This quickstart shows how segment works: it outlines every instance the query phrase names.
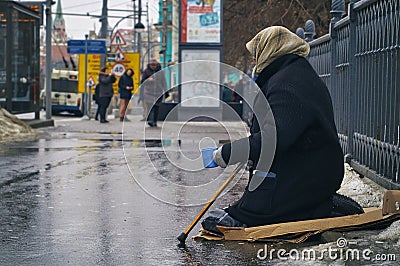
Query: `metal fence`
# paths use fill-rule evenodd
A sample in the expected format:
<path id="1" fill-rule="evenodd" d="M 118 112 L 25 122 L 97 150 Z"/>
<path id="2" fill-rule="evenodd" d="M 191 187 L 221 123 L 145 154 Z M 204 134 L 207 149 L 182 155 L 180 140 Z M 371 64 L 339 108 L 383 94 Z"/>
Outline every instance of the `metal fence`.
<path id="1" fill-rule="evenodd" d="M 350 1 L 347 17 L 341 18 L 345 8 L 344 0 L 332 0 L 332 11 L 333 17 L 331 21 L 330 33 L 310 42 L 311 49 L 309 57 L 310 62 L 328 86 L 331 94 L 340 141 L 347 160 L 356 171 L 389 189 L 400 189 L 400 0 L 374 0 Z M 304 33 L 309 33 L 307 28 L 312 28 L 312 21 L 307 21 Z"/>

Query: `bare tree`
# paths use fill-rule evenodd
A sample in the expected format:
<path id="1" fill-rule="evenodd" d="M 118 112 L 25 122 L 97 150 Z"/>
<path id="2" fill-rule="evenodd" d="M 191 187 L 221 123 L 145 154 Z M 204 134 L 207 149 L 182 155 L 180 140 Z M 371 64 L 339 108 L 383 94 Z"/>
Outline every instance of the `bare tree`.
<path id="1" fill-rule="evenodd" d="M 321 36 L 328 32 L 330 17 L 331 0 L 231 0 L 224 1 L 223 18 L 224 16 L 223 28 L 224 62 L 245 71 L 252 65 L 252 60 L 244 45 L 259 31 L 269 26 L 276 25 L 284 26 L 295 32 L 298 27 L 304 27 L 305 22 L 310 19 L 314 20 L 316 27 L 316 37 Z"/>

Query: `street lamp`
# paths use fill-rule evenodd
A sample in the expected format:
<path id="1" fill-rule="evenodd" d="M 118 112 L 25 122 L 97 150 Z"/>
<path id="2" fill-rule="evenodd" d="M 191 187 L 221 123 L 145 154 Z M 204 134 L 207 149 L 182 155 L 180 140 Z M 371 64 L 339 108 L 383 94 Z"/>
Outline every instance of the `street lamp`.
<path id="1" fill-rule="evenodd" d="M 144 30 L 145 28 L 145 26 L 141 23 L 142 7 L 142 1 L 140 0 L 138 2 L 138 23 L 135 24 L 134 29 L 138 31 L 139 32 Z M 137 0 L 133 0 L 134 2 Z"/>
<path id="2" fill-rule="evenodd" d="M 144 24 L 139 21 L 134 27 L 135 31 L 139 32 L 143 32 L 145 28 Z"/>

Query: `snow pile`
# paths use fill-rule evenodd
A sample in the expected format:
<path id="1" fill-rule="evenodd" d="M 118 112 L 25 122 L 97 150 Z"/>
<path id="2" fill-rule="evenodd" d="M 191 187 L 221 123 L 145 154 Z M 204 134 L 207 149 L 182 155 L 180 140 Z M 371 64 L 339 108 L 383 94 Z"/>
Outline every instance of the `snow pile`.
<path id="1" fill-rule="evenodd" d="M 13 139 L 29 134 L 33 133 L 34 131 L 32 128 L 20 120 L 15 116 L 11 114 L 4 109 L 0 108 L 0 142 L 5 140 L 8 139 L 13 138 Z"/>
<path id="2" fill-rule="evenodd" d="M 388 228 L 381 232 L 377 235 L 372 237 L 374 240 L 382 241 L 389 240 L 392 242 L 397 242 L 396 246 L 400 246 L 400 220 L 393 222 Z"/>
<path id="3" fill-rule="evenodd" d="M 345 166 L 345 176 L 342 183 L 341 187 L 338 191 L 338 193 L 350 197 L 359 203 L 363 208 L 370 207 L 381 207 L 384 193 L 385 189 L 381 187 L 375 183 L 366 178 L 360 178 L 359 174 L 352 169 L 347 163 Z"/>

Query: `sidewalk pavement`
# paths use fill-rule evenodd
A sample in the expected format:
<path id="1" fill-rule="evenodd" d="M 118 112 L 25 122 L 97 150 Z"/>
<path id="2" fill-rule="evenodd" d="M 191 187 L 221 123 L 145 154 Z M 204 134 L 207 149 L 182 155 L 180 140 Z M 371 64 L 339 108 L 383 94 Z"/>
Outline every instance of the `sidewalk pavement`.
<path id="1" fill-rule="evenodd" d="M 92 138 L 103 138 L 105 133 L 114 138 L 133 139 L 137 140 L 154 139 L 173 139 L 177 140 L 188 139 L 199 139 L 207 137 L 227 141 L 232 141 L 249 135 L 249 129 L 247 124 L 242 121 L 196 122 L 184 122 L 170 121 L 166 122 L 158 121 L 158 127 L 154 128 L 149 127 L 145 121 L 141 121 L 143 111 L 142 106 L 134 100 L 127 116 L 130 121 L 120 122 L 118 115 L 118 110 L 113 110 L 113 114 L 108 115 L 107 119 L 110 123 L 101 123 L 93 118 L 89 120 L 84 120 L 80 117 L 68 116 L 52 116 L 52 122 L 54 122 L 54 127 L 45 120 L 46 114 L 43 110 L 40 114 L 41 120 L 34 120 L 35 124 L 51 127 L 38 128 L 40 131 L 55 132 L 68 132 L 68 134 L 75 134 L 84 133 Z M 26 121 L 33 123 L 34 113 L 16 115 L 17 117 Z M 91 114 L 95 114 L 96 106 L 92 106 Z"/>
<path id="2" fill-rule="evenodd" d="M 61 117 L 56 117 L 54 128 L 44 129 L 47 131 L 76 133 L 77 134 L 84 133 L 92 135 L 93 138 L 101 138 L 106 134 L 112 135 L 117 138 L 141 140 L 150 139 L 174 139 L 178 140 L 187 139 L 196 139 L 208 137 L 226 141 L 232 141 L 243 137 L 248 136 L 248 126 L 242 121 L 227 122 L 223 121 L 219 122 L 185 122 L 169 121 L 165 122 L 161 121 L 158 122 L 158 127 L 149 127 L 145 121 L 141 121 L 142 115 L 128 115 L 129 121 L 120 122 L 119 118 L 109 115 L 108 118 L 109 123 L 101 123 L 93 119 L 89 120 L 84 120 L 77 118 L 66 117 L 62 119 Z"/>

